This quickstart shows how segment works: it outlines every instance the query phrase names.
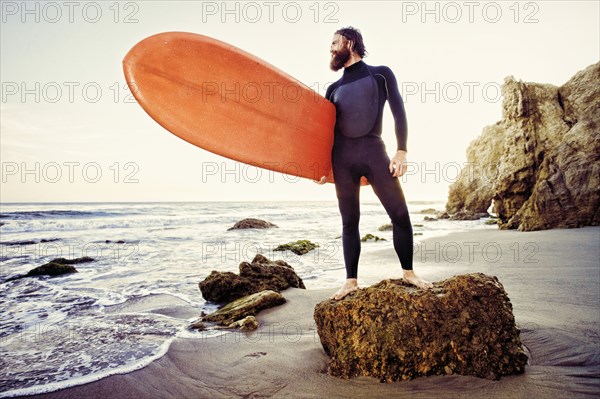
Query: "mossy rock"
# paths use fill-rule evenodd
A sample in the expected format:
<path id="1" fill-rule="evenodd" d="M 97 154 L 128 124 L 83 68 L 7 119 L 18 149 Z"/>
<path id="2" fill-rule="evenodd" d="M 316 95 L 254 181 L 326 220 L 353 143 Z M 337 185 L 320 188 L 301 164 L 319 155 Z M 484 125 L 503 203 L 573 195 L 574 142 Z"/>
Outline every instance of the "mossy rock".
<path id="1" fill-rule="evenodd" d="M 26 275 L 26 277 L 33 276 L 45 275 L 52 276 L 57 276 L 65 274 L 74 273 L 78 272 L 76 268 L 72 264 L 86 263 L 94 261 L 94 259 L 86 256 L 87 257 L 76 258 L 74 259 L 56 258 L 46 264 L 42 265 L 30 270 Z"/>
<path id="2" fill-rule="evenodd" d="M 361 239 L 362 242 L 373 241 L 388 241 L 384 238 L 383 238 L 373 235 L 369 233 L 370 234 L 367 234 L 362 238 Z"/>
<path id="3" fill-rule="evenodd" d="M 389 223 L 383 225 L 378 228 L 378 231 L 391 231 L 393 229 L 393 225 Z"/>
<path id="4" fill-rule="evenodd" d="M 57 276 L 65 274 L 74 273 L 78 272 L 74 266 L 62 264 L 58 263 L 51 262 L 44 265 L 35 268 L 29 271 L 26 276 L 37 276 L 44 275 L 53 276 Z"/>
<path id="5" fill-rule="evenodd" d="M 270 308 L 285 303 L 285 299 L 281 294 L 271 290 L 265 290 L 260 292 L 243 297 L 229 303 L 215 312 L 201 318 L 202 322 L 215 322 L 225 326 L 229 326 L 237 320 L 243 319 L 248 316 L 254 316 L 264 309 Z"/>
<path id="6" fill-rule="evenodd" d="M 280 245 L 275 248 L 274 251 L 282 251 L 289 250 L 298 255 L 301 255 L 305 254 L 319 246 L 319 245 L 312 242 L 308 240 L 297 240 L 299 241 L 292 242 L 285 244 Z"/>

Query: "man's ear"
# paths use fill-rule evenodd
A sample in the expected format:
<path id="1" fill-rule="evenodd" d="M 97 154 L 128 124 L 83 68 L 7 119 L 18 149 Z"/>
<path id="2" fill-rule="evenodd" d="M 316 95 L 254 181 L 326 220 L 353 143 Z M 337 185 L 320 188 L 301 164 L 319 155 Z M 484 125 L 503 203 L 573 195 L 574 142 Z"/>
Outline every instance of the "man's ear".
<path id="1" fill-rule="evenodd" d="M 352 51 L 353 49 L 353 43 L 354 45 L 353 41 L 349 40 L 346 41 L 346 42 L 348 49 Z"/>

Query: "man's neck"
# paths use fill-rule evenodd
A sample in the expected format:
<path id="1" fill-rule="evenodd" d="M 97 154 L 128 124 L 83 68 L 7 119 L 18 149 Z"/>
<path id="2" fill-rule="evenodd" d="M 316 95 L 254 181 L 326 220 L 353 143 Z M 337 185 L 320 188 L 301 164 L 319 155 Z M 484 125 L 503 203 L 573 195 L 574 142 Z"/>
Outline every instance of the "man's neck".
<path id="1" fill-rule="evenodd" d="M 344 64 L 344 68 L 347 68 L 356 63 L 362 60 L 362 57 L 359 56 L 353 52 L 352 53 L 350 57 L 346 63 Z"/>

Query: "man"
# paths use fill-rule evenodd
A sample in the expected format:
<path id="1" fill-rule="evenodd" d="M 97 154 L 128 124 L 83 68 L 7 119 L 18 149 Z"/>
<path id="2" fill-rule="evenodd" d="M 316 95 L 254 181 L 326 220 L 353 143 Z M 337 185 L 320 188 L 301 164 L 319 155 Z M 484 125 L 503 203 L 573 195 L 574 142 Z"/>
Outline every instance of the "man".
<path id="1" fill-rule="evenodd" d="M 334 71 L 344 68 L 343 76 L 326 90 L 326 98 L 336 104 L 336 117 L 335 136 L 332 154 L 333 171 L 337 197 L 343 225 L 342 243 L 347 278 L 344 284 L 331 298 L 338 300 L 358 289 L 357 272 L 361 246 L 359 231 L 359 194 L 361 177 L 365 176 L 390 217 L 393 227 L 393 244 L 403 270 L 403 279 L 420 288 L 428 289 L 433 285 L 419 277 L 413 272 L 413 233 L 408 211 L 398 178 L 406 172 L 407 136 L 407 125 L 403 103 L 394 74 L 388 67 L 382 66 L 375 67 L 365 64 L 362 60 L 366 53 L 361 31 L 348 26 L 335 32 L 330 49 L 331 55 L 330 68 Z M 387 99 L 394 118 L 398 150 L 390 161 L 381 137 L 383 109 Z M 324 177 L 319 183 L 324 183 Z"/>

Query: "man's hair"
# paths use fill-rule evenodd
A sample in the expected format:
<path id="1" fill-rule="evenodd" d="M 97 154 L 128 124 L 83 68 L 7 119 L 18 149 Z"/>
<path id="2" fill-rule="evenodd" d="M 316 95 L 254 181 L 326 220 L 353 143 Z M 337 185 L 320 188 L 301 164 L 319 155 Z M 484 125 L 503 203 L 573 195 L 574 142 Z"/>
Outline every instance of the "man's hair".
<path id="1" fill-rule="evenodd" d="M 352 41 L 353 45 L 352 46 L 352 50 L 358 54 L 362 58 L 366 56 L 367 52 L 364 44 L 362 35 L 359 29 L 350 26 L 339 29 L 334 34 L 338 34 L 344 37 L 348 40 Z"/>

